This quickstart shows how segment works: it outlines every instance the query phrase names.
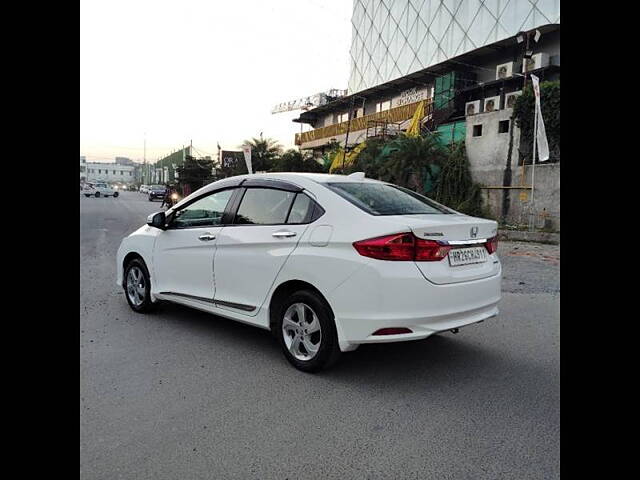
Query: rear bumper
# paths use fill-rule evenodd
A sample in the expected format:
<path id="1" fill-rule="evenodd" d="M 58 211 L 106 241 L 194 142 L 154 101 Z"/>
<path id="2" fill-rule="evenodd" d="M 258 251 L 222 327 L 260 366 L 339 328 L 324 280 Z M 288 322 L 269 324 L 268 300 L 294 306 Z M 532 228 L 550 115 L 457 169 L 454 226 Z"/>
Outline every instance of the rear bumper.
<path id="1" fill-rule="evenodd" d="M 425 280 L 414 263 L 394 262 L 394 266 L 382 265 L 378 262 L 364 267 L 333 292 L 328 299 L 334 311 L 341 350 L 347 351 L 366 343 L 383 343 L 423 339 L 435 333 L 465 326 L 496 316 L 501 295 L 501 270 L 495 275 L 483 279 L 451 284 L 437 285 Z M 379 328 L 402 327 L 411 329 L 412 333 L 397 335 L 373 335 Z"/>

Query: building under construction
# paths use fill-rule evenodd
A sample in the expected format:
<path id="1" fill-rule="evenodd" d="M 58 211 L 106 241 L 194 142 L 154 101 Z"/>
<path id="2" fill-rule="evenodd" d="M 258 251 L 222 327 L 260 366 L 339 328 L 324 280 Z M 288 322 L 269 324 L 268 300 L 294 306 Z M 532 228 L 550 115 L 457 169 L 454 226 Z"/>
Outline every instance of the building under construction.
<path id="1" fill-rule="evenodd" d="M 348 150 L 369 138 L 394 135 L 407 129 L 419 105 L 425 107 L 421 123 L 423 131 L 439 132 L 442 143 L 465 140 L 473 178 L 483 186 L 487 203 L 495 216 L 519 223 L 530 214 L 527 195 L 531 172 L 520 158 L 520 134 L 512 120 L 513 104 L 531 73 L 543 80 L 560 80 L 560 1 L 532 2 L 525 0 L 512 0 L 508 2 L 490 2 L 426 0 L 354 0 L 352 23 L 351 70 L 348 93 L 303 112 L 293 121 L 306 125 L 307 130 L 295 135 L 295 144 L 320 156 L 336 141 Z M 537 209 L 550 218 L 554 229 L 559 229 L 559 152 L 554 152 L 547 164 L 536 171 L 536 182 L 541 190 Z M 504 180 L 508 156 L 515 174 L 507 186 Z M 504 193 L 512 189 L 511 197 L 518 200 L 507 202 L 508 213 L 504 211 Z M 510 143 L 517 146 L 512 159 L 508 152 Z"/>

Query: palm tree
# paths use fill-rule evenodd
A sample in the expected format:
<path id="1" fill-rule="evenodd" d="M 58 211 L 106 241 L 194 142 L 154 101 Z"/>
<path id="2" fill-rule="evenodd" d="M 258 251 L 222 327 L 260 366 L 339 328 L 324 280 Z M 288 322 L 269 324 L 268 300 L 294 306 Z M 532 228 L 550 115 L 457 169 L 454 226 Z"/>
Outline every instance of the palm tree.
<path id="1" fill-rule="evenodd" d="M 404 135 L 399 136 L 391 142 L 393 147 L 388 160 L 381 166 L 380 175 L 388 178 L 392 182 L 424 194 L 424 185 L 427 173 L 431 175 L 442 166 L 447 156 L 446 150 L 439 142 L 436 134 L 429 134 L 412 137 Z"/>
<path id="2" fill-rule="evenodd" d="M 261 133 L 259 138 L 254 137 L 243 142 L 242 146 L 251 146 L 253 172 L 267 171 L 271 170 L 277 157 L 282 153 L 282 145 L 276 140 L 268 137 L 263 138 Z"/>

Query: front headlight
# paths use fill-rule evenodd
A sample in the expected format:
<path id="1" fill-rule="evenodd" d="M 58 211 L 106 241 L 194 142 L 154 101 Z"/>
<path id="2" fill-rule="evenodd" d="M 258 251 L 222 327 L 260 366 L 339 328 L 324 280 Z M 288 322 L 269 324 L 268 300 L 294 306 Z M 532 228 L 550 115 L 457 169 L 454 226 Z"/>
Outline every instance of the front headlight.
<path id="1" fill-rule="evenodd" d="M 173 200 L 177 200 L 178 199 L 178 195 L 177 193 L 173 193 L 171 196 L 171 197 Z"/>

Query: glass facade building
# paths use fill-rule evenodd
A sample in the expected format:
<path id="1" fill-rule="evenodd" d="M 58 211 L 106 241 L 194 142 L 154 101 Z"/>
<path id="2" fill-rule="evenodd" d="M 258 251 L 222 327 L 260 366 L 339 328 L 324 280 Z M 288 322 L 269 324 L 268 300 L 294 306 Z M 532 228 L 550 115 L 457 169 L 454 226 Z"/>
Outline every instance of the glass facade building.
<path id="1" fill-rule="evenodd" d="M 407 75 L 476 49 L 516 35 L 519 31 L 527 31 L 543 25 L 560 23 L 560 0 L 353 0 L 351 59 L 351 70 L 348 87 L 349 93 L 354 93 Z"/>

